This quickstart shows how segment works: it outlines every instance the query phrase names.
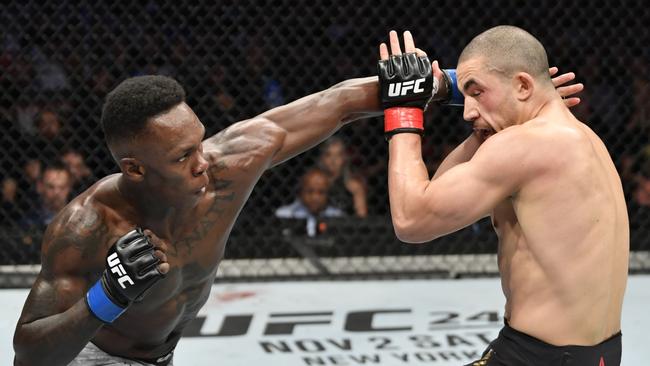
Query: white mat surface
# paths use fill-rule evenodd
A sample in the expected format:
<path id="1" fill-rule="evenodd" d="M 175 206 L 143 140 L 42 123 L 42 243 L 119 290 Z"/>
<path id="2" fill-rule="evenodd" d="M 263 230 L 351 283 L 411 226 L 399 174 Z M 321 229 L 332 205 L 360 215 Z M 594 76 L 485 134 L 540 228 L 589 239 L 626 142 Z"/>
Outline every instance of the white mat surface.
<path id="1" fill-rule="evenodd" d="M 251 283 L 247 284 L 214 285 L 210 298 L 187 336 L 182 339 L 176 351 L 175 364 L 196 366 L 209 365 L 237 366 L 264 365 L 272 366 L 351 365 L 462 365 L 476 358 L 486 346 L 486 342 L 495 337 L 502 324 L 503 299 L 497 279 L 449 280 Z M 650 359 L 647 334 L 650 327 L 650 276 L 631 276 L 628 284 L 623 317 L 623 366 L 647 366 Z M 0 365 L 11 365 L 13 356 L 12 343 L 13 330 L 27 291 L 23 290 L 0 290 L 4 310 L 0 316 Z"/>

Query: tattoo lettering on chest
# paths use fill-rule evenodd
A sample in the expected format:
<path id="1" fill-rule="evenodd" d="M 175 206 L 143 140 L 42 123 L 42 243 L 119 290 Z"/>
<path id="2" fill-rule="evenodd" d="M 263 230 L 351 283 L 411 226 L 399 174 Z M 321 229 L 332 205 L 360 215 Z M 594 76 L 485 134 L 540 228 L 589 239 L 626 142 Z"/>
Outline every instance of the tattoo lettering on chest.
<path id="1" fill-rule="evenodd" d="M 210 231 L 220 219 L 225 211 L 223 206 L 228 203 L 233 201 L 235 197 L 235 193 L 229 190 L 232 186 L 233 181 L 221 178 L 220 175 L 229 168 L 222 162 L 210 167 L 208 173 L 211 183 L 214 187 L 214 196 L 210 205 L 204 214 L 199 220 L 192 232 L 183 238 L 174 242 L 173 247 L 173 255 L 178 255 L 181 250 L 184 254 L 191 255 L 195 246 L 204 239 Z"/>

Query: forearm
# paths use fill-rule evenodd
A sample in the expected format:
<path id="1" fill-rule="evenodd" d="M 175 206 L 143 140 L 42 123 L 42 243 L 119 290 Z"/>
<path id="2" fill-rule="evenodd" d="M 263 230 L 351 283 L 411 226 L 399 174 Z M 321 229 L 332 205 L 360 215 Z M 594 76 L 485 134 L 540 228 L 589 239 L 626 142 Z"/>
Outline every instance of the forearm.
<path id="1" fill-rule="evenodd" d="M 434 175 L 433 179 L 437 178 L 445 172 L 457 165 L 469 161 L 476 152 L 482 143 L 474 132 L 471 135 L 460 144 L 449 154 L 445 158 L 436 171 Z"/>
<path id="2" fill-rule="evenodd" d="M 101 327 L 104 324 L 91 314 L 82 298 L 65 312 L 39 319 L 26 323 L 18 325 L 14 339 L 14 347 L 16 354 L 15 365 L 66 365 L 74 359 Z"/>
<path id="3" fill-rule="evenodd" d="M 389 195 L 391 214 L 396 233 L 400 236 L 403 228 L 408 227 L 422 209 L 424 192 L 429 183 L 428 172 L 422 158 L 421 147 L 421 138 L 418 134 L 402 133 L 392 137 L 389 144 L 389 160 L 388 173 Z"/>
<path id="4" fill-rule="evenodd" d="M 292 157 L 314 146 L 333 134 L 345 123 L 361 118 L 376 116 L 381 114 L 378 96 L 378 82 L 376 77 L 363 78 L 346 80 L 325 90 L 305 97 L 288 104 L 263 113 L 260 117 L 270 120 L 286 132 L 282 145 L 273 161 L 276 164 Z"/>

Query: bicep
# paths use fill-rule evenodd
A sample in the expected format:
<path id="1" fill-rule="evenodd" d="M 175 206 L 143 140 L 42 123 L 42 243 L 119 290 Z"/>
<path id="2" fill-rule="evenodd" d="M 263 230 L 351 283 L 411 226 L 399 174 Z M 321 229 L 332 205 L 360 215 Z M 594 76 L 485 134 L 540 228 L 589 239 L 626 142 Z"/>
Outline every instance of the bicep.
<path id="1" fill-rule="evenodd" d="M 82 298 L 89 287 L 89 281 L 97 279 L 103 269 L 105 250 L 107 243 L 113 240 L 103 220 L 102 213 L 95 210 L 82 208 L 67 208 L 47 229 L 43 238 L 41 270 L 27 298 L 20 321 L 24 323 L 63 312 L 69 308 Z"/>
<path id="2" fill-rule="evenodd" d="M 431 182 L 425 192 L 425 201 L 428 207 L 426 211 L 431 215 L 432 219 L 443 224 L 448 232 L 457 230 L 467 226 L 490 214 L 494 207 L 513 193 L 515 187 L 512 183 L 482 168 L 477 168 L 474 162 L 466 162 L 452 168 Z"/>

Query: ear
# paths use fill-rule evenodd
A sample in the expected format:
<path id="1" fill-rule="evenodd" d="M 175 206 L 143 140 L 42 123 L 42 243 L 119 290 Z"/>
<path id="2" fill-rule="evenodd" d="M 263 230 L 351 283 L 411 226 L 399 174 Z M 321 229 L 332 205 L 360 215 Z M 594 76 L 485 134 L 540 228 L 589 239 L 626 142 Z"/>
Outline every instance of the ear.
<path id="1" fill-rule="evenodd" d="M 143 164 L 138 160 L 134 158 L 121 158 L 119 164 L 124 177 L 129 180 L 135 182 L 141 182 L 144 178 L 145 172 L 145 168 Z"/>
<path id="2" fill-rule="evenodd" d="M 528 100 L 532 95 L 535 87 L 535 83 L 533 78 L 530 74 L 523 72 L 519 72 L 513 77 L 513 81 L 515 90 L 514 92 L 517 99 L 522 102 Z"/>

